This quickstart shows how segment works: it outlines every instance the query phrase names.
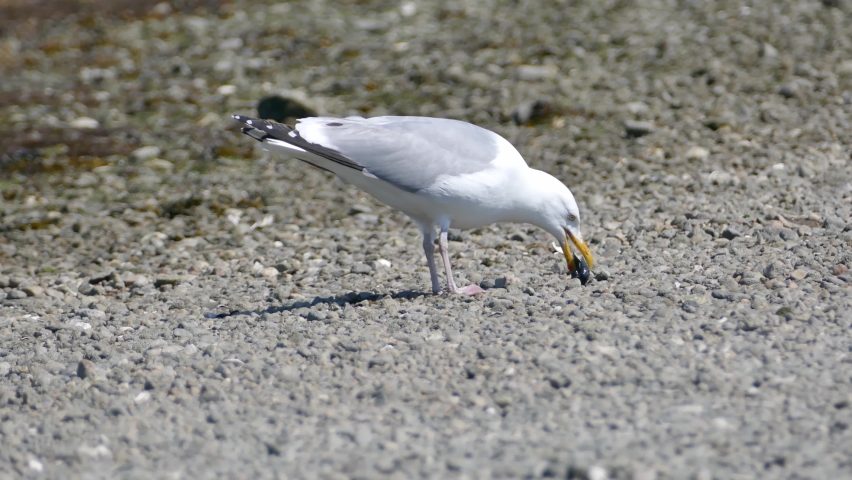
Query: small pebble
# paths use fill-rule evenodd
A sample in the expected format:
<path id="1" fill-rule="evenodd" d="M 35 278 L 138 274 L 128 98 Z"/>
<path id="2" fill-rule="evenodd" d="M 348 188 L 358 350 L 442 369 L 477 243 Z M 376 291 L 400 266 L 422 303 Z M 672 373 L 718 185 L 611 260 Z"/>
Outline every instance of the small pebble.
<path id="1" fill-rule="evenodd" d="M 799 269 L 795 269 L 797 270 L 792 271 L 790 275 L 794 280 L 800 281 L 805 279 L 807 275 L 806 271 Z"/>
<path id="2" fill-rule="evenodd" d="M 698 146 L 692 146 L 686 151 L 685 158 L 688 160 L 705 160 L 709 156 L 710 152 L 705 148 Z"/>
<path id="3" fill-rule="evenodd" d="M 27 298 L 28 294 L 23 291 L 18 289 L 13 289 L 8 292 L 7 293 L 7 298 L 12 299 L 20 299 Z"/>
<path id="4" fill-rule="evenodd" d="M 649 122 L 643 121 L 625 121 L 624 124 L 625 132 L 628 137 L 641 137 L 649 134 L 654 132 L 655 128 L 653 124 Z"/>
<path id="5" fill-rule="evenodd" d="M 519 105 L 512 113 L 512 120 L 518 125 L 534 124 L 546 121 L 553 117 L 557 112 L 557 108 L 552 102 L 545 100 L 534 100 Z"/>
<path id="6" fill-rule="evenodd" d="M 151 399 L 151 393 L 148 391 L 142 391 L 134 397 L 134 403 L 139 404 L 144 403 Z"/>
<path id="7" fill-rule="evenodd" d="M 606 469 L 600 466 L 593 466 L 589 468 L 587 475 L 588 480 L 607 480 L 609 477 Z"/>
<path id="8" fill-rule="evenodd" d="M 28 461 L 27 465 L 29 469 L 33 470 L 35 472 L 42 472 L 44 469 L 43 463 L 38 460 L 34 458 L 33 458 Z"/>
<path id="9" fill-rule="evenodd" d="M 35 297 L 41 297 L 44 293 L 44 288 L 36 285 L 28 285 L 30 286 L 25 286 L 20 289 L 28 296 Z"/>
<path id="10" fill-rule="evenodd" d="M 158 288 L 167 285 L 176 285 L 190 280 L 195 277 L 188 275 L 162 275 L 155 278 L 154 286 Z"/>
<path id="11" fill-rule="evenodd" d="M 262 277 L 269 278 L 276 277 L 280 274 L 279 273 L 278 269 L 274 267 L 266 267 L 261 270 L 260 274 Z"/>
<path id="12" fill-rule="evenodd" d="M 150 284 L 150 281 L 148 277 L 144 275 L 132 275 L 124 280 L 125 284 L 131 288 L 138 288 L 143 287 Z"/>
<path id="13" fill-rule="evenodd" d="M 554 65 L 545 65 L 541 66 L 537 65 L 522 65 L 518 67 L 517 72 L 518 78 L 523 81 L 531 81 L 529 82 L 541 81 L 556 78 L 559 74 L 559 69 Z"/>
<path id="14" fill-rule="evenodd" d="M 158 156 L 161 154 L 161 149 L 156 146 L 146 146 L 134 150 L 131 154 L 131 158 L 137 161 L 144 161 L 149 160 Z"/>
<path id="15" fill-rule="evenodd" d="M 741 236 L 741 234 L 737 228 L 733 226 L 729 225 L 721 232 L 721 237 L 726 239 L 731 240 Z"/>
<path id="16" fill-rule="evenodd" d="M 778 90 L 778 94 L 788 99 L 796 96 L 799 90 L 798 84 L 794 83 L 788 83 L 781 86 Z"/>
<path id="17" fill-rule="evenodd" d="M 350 268 L 352 273 L 367 275 L 372 273 L 373 272 L 373 268 L 368 265 L 364 264 L 357 264 Z"/>
<path id="18" fill-rule="evenodd" d="M 47 296 L 57 299 L 62 300 L 65 298 L 65 293 L 62 292 L 53 288 L 47 288 L 45 292 Z"/>
<path id="19" fill-rule="evenodd" d="M 794 230 L 787 228 L 781 228 L 778 233 L 780 237 L 784 240 L 791 241 L 798 240 L 799 236 Z"/>
<path id="20" fill-rule="evenodd" d="M 781 275 L 786 266 L 781 262 L 777 260 L 764 268 L 763 274 L 766 278 L 771 280 L 776 278 Z"/>
<path id="21" fill-rule="evenodd" d="M 79 117 L 69 122 L 69 126 L 76 129 L 97 129 L 100 125 L 98 121 L 92 118 L 86 117 Z"/>
<path id="22" fill-rule="evenodd" d="M 89 360 L 84 359 L 79 362 L 77 368 L 77 376 L 83 379 L 90 379 L 94 380 L 99 379 L 105 379 L 106 377 L 99 367 Z"/>
<path id="23" fill-rule="evenodd" d="M 222 85 L 217 89 L 217 93 L 224 96 L 229 96 L 235 94 L 237 90 L 237 87 L 233 85 Z"/>
<path id="24" fill-rule="evenodd" d="M 642 115 L 648 113 L 650 107 L 646 103 L 637 101 L 638 102 L 631 102 L 627 103 L 624 107 L 627 112 L 633 115 Z"/>
<path id="25" fill-rule="evenodd" d="M 372 263 L 371 265 L 374 269 L 378 270 L 380 268 L 390 268 L 392 265 L 390 261 L 386 259 L 380 258 Z"/>
<path id="26" fill-rule="evenodd" d="M 173 10 L 171 4 L 168 2 L 160 2 L 155 5 L 151 10 L 151 15 L 158 18 L 164 18 L 170 15 Z"/>

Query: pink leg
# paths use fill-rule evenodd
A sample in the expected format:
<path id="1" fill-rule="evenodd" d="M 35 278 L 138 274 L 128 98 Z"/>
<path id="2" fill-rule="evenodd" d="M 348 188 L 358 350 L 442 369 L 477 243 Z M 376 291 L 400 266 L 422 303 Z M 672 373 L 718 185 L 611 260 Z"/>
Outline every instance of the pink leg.
<path id="1" fill-rule="evenodd" d="M 441 233 L 439 239 L 439 249 L 445 269 L 447 277 L 448 291 L 453 294 L 463 294 L 472 295 L 485 292 L 486 291 L 476 285 L 471 285 L 460 288 L 455 285 L 448 252 L 448 246 L 447 231 L 443 230 Z"/>

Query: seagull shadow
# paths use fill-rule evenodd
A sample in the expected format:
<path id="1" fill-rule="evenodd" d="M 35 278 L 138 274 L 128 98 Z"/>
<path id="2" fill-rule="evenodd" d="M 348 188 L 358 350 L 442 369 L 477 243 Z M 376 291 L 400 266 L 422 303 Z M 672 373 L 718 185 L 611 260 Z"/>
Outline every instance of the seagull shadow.
<path id="1" fill-rule="evenodd" d="M 211 312 L 207 314 L 207 318 L 223 318 L 231 316 L 241 315 L 262 314 L 267 313 L 272 314 L 284 312 L 290 312 L 302 308 L 309 308 L 317 305 L 324 304 L 328 305 L 335 304 L 342 306 L 346 304 L 357 304 L 364 301 L 377 301 L 386 298 L 390 298 L 398 300 L 409 300 L 421 297 L 429 296 L 433 296 L 432 292 L 428 292 L 409 290 L 406 290 L 394 293 L 352 292 L 342 295 L 324 297 L 318 296 L 310 300 L 301 300 L 277 306 L 271 306 L 262 310 L 235 310 L 216 314 Z"/>

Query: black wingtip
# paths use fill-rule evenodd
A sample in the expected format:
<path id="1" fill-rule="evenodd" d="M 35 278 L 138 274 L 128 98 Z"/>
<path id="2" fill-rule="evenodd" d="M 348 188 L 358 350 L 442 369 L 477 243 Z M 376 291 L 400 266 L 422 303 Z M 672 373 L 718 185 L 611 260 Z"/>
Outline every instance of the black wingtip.
<path id="1" fill-rule="evenodd" d="M 235 120 L 249 126 L 253 128 L 255 123 L 260 123 L 264 122 L 263 120 L 251 117 L 242 116 L 242 115 L 235 114 L 231 116 Z"/>
<path id="2" fill-rule="evenodd" d="M 274 136 L 269 134 L 272 129 L 273 122 L 235 114 L 231 117 L 244 125 L 241 129 L 241 133 L 251 137 L 261 142 L 266 139 Z M 259 127 L 265 127 L 265 131 Z"/>
<path id="3" fill-rule="evenodd" d="M 255 128 L 251 126 L 246 126 L 241 129 L 242 133 L 256 140 L 261 142 L 269 138 L 274 138 L 262 130 Z"/>
<path id="4" fill-rule="evenodd" d="M 235 114 L 231 117 L 245 126 L 241 127 L 241 132 L 261 142 L 272 140 L 288 143 L 305 151 L 345 167 L 360 171 L 364 170 L 363 166 L 335 150 L 311 143 L 302 138 L 294 127 L 271 120 L 259 119 Z M 310 161 L 300 158 L 303 161 L 323 170 L 329 170 Z"/>

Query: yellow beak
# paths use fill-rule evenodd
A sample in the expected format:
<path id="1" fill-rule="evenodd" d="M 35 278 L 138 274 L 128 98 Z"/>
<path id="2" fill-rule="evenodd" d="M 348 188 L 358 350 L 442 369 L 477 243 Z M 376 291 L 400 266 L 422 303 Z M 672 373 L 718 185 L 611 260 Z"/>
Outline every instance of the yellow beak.
<path id="1" fill-rule="evenodd" d="M 569 271 L 572 272 L 576 269 L 574 258 L 569 246 L 569 239 L 576 247 L 580 253 L 584 257 L 589 268 L 593 268 L 594 262 L 593 256 L 585 242 L 576 238 L 571 232 L 566 231 L 566 236 L 562 247 L 568 266 Z"/>

